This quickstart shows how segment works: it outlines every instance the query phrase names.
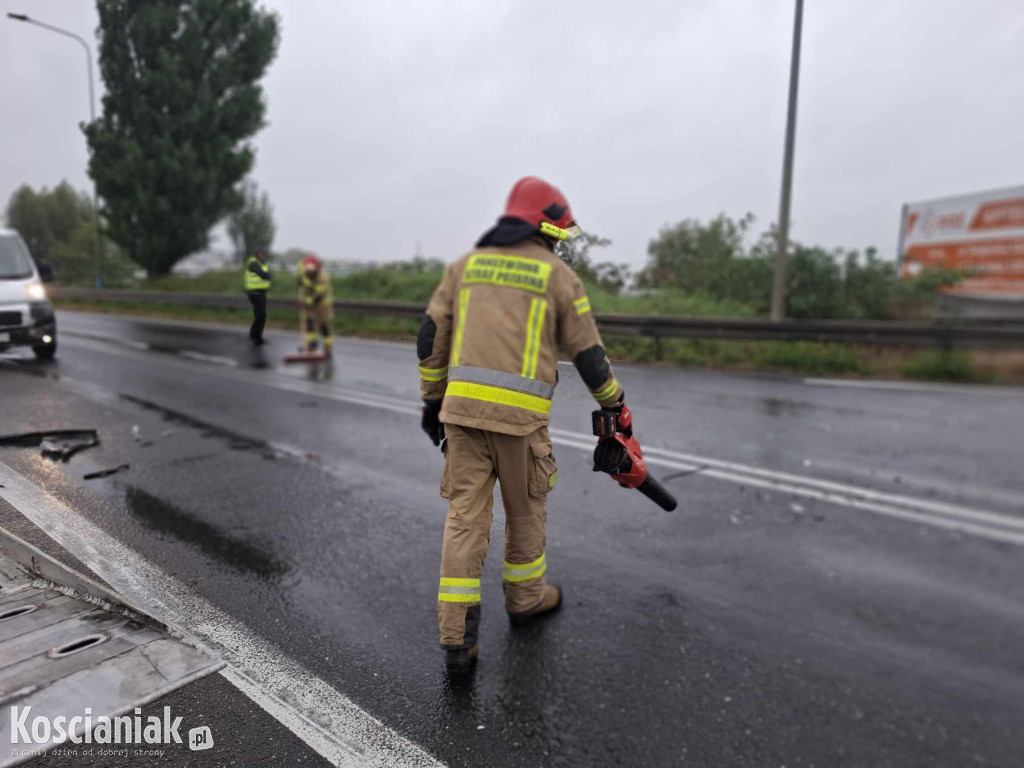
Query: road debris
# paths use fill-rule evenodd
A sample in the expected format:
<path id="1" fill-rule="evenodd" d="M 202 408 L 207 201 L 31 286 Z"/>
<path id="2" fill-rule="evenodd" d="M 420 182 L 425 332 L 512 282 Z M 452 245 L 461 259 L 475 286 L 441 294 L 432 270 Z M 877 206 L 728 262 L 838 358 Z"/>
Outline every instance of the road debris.
<path id="1" fill-rule="evenodd" d="M 130 465 L 126 464 L 122 464 L 116 467 L 85 474 L 82 479 L 86 480 L 97 479 L 107 477 L 114 474 L 130 469 Z"/>
<path id="2" fill-rule="evenodd" d="M 328 360 L 330 356 L 323 352 L 301 352 L 300 353 L 287 355 L 282 359 L 285 364 L 303 363 L 322 362 Z"/>
<path id="3" fill-rule="evenodd" d="M 176 434 L 174 430 L 169 429 L 161 432 L 160 435 L 144 440 L 140 443 L 140 447 L 149 447 L 159 440 Z"/>
<path id="4" fill-rule="evenodd" d="M 99 445 L 99 438 L 96 429 L 74 429 L 72 430 L 58 430 L 31 432 L 0 436 L 0 447 L 39 447 L 44 457 L 66 462 L 74 455 L 83 450 Z"/>
<path id="5" fill-rule="evenodd" d="M 168 429 L 153 437 L 147 438 L 142 434 L 139 425 L 133 425 L 131 432 L 133 440 L 139 444 L 139 447 L 149 447 L 159 440 L 175 434 L 174 430 Z"/>

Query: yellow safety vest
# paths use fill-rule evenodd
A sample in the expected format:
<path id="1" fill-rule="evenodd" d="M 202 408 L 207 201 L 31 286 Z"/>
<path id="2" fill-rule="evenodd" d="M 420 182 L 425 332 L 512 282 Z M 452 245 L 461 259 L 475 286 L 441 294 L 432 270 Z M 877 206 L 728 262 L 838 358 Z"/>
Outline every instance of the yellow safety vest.
<path id="1" fill-rule="evenodd" d="M 245 287 L 247 291 L 258 290 L 268 290 L 271 285 L 270 280 L 261 277 L 249 269 L 254 262 L 258 263 L 269 275 L 269 268 L 253 256 L 248 258 L 245 264 Z"/>

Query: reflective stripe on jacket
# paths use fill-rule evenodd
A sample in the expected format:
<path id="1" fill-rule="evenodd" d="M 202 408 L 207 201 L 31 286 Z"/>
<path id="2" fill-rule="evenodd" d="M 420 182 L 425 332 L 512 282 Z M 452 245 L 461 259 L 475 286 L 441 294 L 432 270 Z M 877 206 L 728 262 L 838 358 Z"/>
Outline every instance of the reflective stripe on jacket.
<path id="1" fill-rule="evenodd" d="M 528 240 L 511 246 L 479 248 L 450 265 L 430 302 L 418 344 L 421 393 L 425 400 L 444 398 L 441 421 L 514 435 L 525 435 L 548 423 L 556 380 L 559 344 L 575 363 L 593 396 L 602 406 L 621 402 L 622 393 L 609 364 L 582 284 L 572 270 L 539 242 Z"/>
<path id="2" fill-rule="evenodd" d="M 271 274 L 268 266 L 253 256 L 246 259 L 244 276 L 245 278 L 245 289 L 248 291 L 259 290 L 268 290 L 271 285 Z"/>
<path id="3" fill-rule="evenodd" d="M 325 272 L 321 270 L 312 279 L 304 272 L 299 274 L 299 300 L 308 306 L 325 302 L 329 304 L 333 303 L 333 299 L 330 279 Z"/>

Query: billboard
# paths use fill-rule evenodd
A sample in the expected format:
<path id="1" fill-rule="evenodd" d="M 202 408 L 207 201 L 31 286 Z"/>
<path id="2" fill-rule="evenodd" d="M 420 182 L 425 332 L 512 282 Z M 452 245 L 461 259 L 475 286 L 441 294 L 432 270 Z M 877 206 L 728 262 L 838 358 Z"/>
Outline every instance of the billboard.
<path id="1" fill-rule="evenodd" d="M 945 291 L 953 294 L 991 298 L 1024 299 L 1024 186 L 904 205 L 901 224 L 898 251 L 903 276 L 914 276 L 927 267 L 941 267 L 968 271 L 969 275 L 963 282 Z"/>

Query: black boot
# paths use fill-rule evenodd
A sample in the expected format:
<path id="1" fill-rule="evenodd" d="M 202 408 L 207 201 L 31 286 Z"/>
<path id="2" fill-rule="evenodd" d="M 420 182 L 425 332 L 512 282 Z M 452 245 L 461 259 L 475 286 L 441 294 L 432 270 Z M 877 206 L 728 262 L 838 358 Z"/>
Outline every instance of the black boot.
<path id="1" fill-rule="evenodd" d="M 479 654 L 478 637 L 481 610 L 479 604 L 468 606 L 466 615 L 464 636 L 462 645 L 458 646 L 442 645 L 441 647 L 445 652 L 445 662 L 450 666 L 469 666 L 475 662 Z"/>

